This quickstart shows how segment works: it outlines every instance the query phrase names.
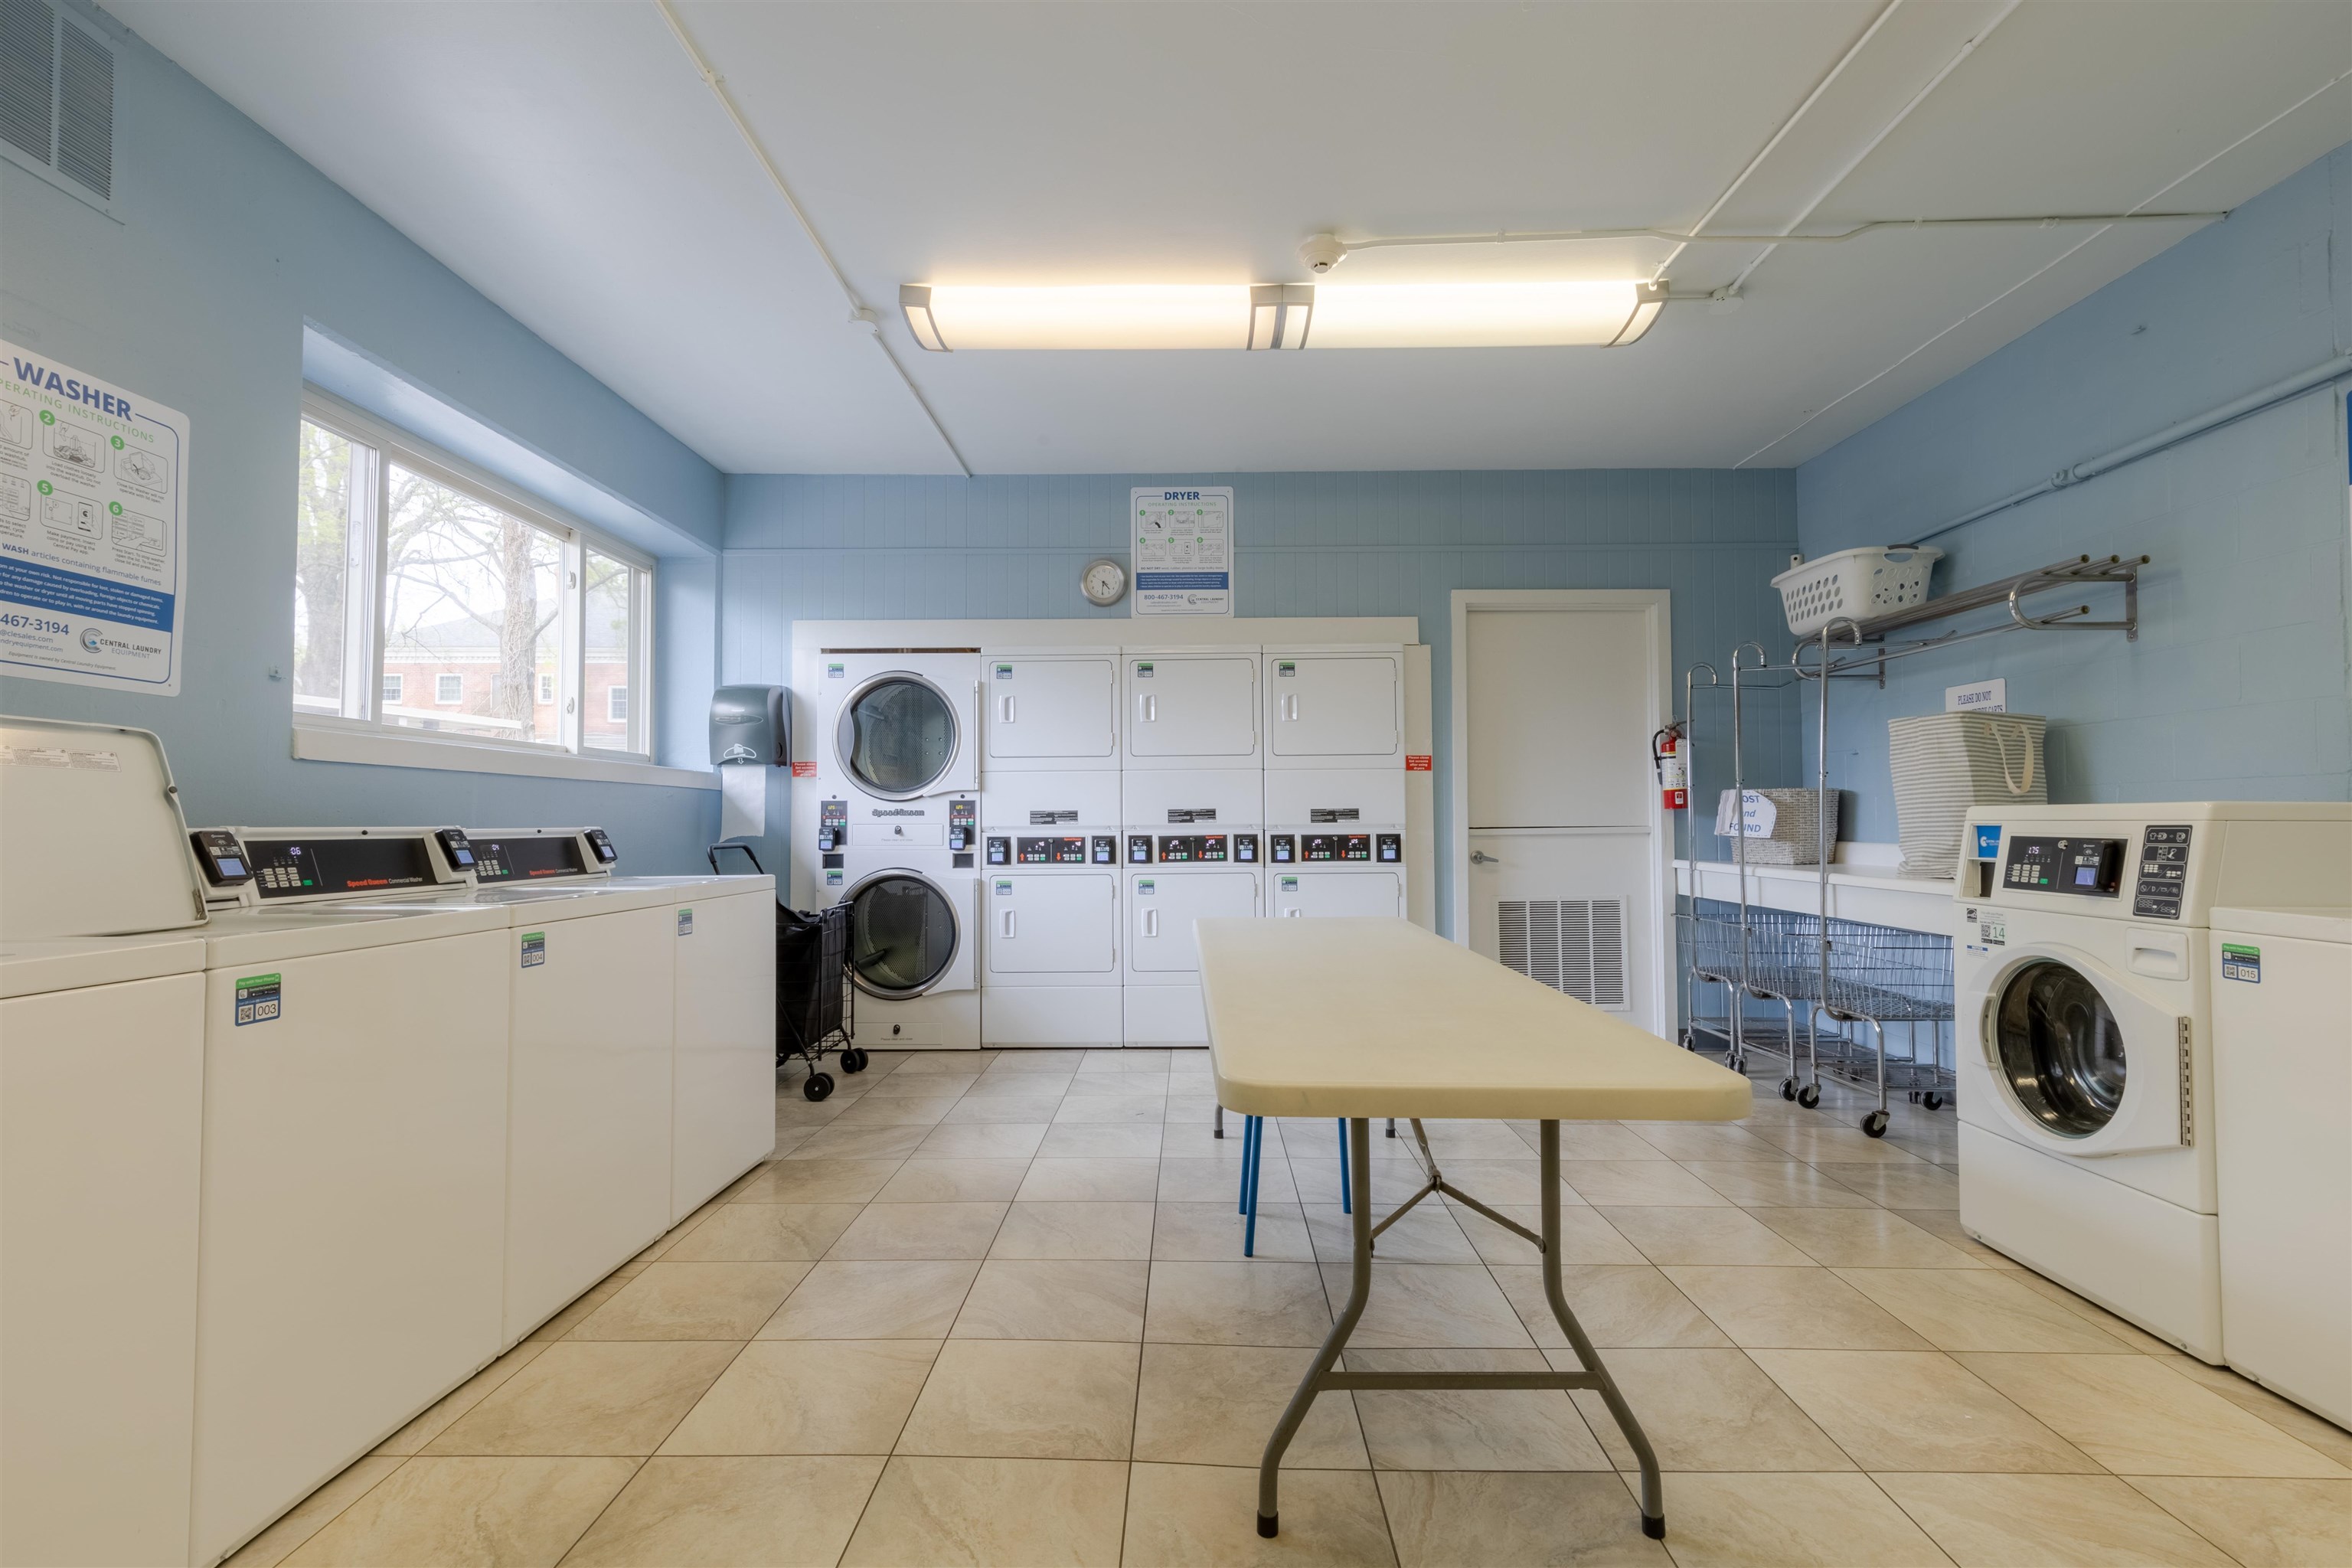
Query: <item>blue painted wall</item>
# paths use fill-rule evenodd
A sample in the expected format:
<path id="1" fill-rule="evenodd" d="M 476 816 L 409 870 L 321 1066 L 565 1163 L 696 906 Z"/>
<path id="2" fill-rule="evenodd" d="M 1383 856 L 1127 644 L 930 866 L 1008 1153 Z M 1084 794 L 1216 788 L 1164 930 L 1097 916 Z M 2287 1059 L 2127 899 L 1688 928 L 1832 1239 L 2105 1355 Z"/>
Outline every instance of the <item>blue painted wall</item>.
<path id="1" fill-rule="evenodd" d="M 940 479 L 740 475 L 729 479 L 721 637 L 724 680 L 788 683 L 792 626 L 796 618 L 1099 617 L 1126 626 L 1126 605 L 1101 613 L 1086 605 L 1076 585 L 1083 563 L 1097 555 L 1127 556 L 1126 504 L 1137 484 L 1231 484 L 1236 489 L 1240 614 L 1250 616 L 1412 616 L 1433 647 L 1438 748 L 1449 730 L 1449 591 L 1467 587 L 1664 587 L 1671 590 L 1675 667 L 1721 658 L 1737 641 L 1785 631 L 1769 581 L 1795 546 L 1794 485 L 1790 471 L 1579 471 L 1223 474 Z M 1751 771 L 1762 784 L 1794 781 L 1796 727 L 1785 701 L 1768 695 L 1753 713 Z M 1440 923 L 1450 930 L 1450 868 L 1440 841 Z M 1449 810 L 1444 763 L 1437 769 L 1439 821 Z M 1701 794 L 1723 783 L 1710 769 Z"/>
<path id="2" fill-rule="evenodd" d="M 673 550 L 707 553 L 719 541 L 723 479 L 709 465 L 547 345 L 202 85 L 107 18 L 96 20 L 118 44 L 115 216 L 112 219 L 11 164 L 0 163 L 0 332 L 186 413 L 192 423 L 188 642 L 182 695 L 167 700 L 16 679 L 0 680 L 0 711 L 133 724 L 163 734 L 193 822 L 603 822 L 617 835 L 631 869 L 692 869 L 717 817 L 709 792 L 298 762 L 289 758 L 290 685 L 268 674 L 290 664 L 295 446 L 308 321 L 483 422 L 509 443 L 668 530 Z M 697 621 L 690 574 L 664 594 L 662 621 L 685 627 L 688 647 L 667 668 L 703 691 L 665 691 L 699 714 L 714 658 L 708 567 Z"/>
<path id="3" fill-rule="evenodd" d="M 1832 776 L 1859 805 L 1851 837 L 1884 840 L 1896 837 L 1885 747 L 1888 717 L 1941 710 L 1945 687 L 1995 674 L 2007 678 L 2010 708 L 2050 716 L 2052 798 L 2060 800 L 2344 799 L 2352 794 L 2352 735 L 2347 735 L 2347 511 L 2345 383 L 2341 381 L 2108 475 L 2046 496 L 1933 541 L 1951 554 L 1937 569 L 1937 592 L 2041 566 L 2076 552 L 2147 554 L 2139 635 L 2018 633 L 1895 665 L 1886 691 L 1856 682 L 1836 688 L 1830 728 Z M 1797 470 L 1800 531 L 1806 554 L 1908 538 L 2081 462 L 2352 350 L 2352 146 L 2338 150 Z"/>

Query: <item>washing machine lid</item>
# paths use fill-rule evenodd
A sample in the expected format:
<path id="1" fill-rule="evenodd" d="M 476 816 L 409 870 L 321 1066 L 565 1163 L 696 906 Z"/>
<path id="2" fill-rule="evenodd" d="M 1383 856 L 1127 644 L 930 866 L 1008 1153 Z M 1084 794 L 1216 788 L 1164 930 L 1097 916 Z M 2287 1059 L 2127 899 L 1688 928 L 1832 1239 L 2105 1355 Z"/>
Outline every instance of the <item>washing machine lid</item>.
<path id="1" fill-rule="evenodd" d="M 137 981 L 204 970 L 206 949 L 199 932 L 184 931 L 140 936 L 66 939 L 11 942 L 0 946 L 0 997 L 14 997 Z"/>
<path id="2" fill-rule="evenodd" d="M 509 923 L 505 910 L 461 901 L 422 900 L 412 903 L 380 905 L 327 903 L 255 910 L 233 910 L 215 913 L 204 931 L 210 969 L 257 967 L 281 961 L 502 930 Z"/>
<path id="3" fill-rule="evenodd" d="M 947 978 L 965 938 L 953 898 L 930 879 L 909 869 L 889 868 L 862 877 L 843 898 L 851 909 L 847 959 L 853 981 L 865 992 L 879 998 L 901 999 L 923 994 Z"/>
<path id="4" fill-rule="evenodd" d="M 206 916 L 176 792 L 159 738 L 146 730 L 12 717 L 0 720 L 0 939 L 10 942 L 125 934 L 201 926 Z"/>
<path id="5" fill-rule="evenodd" d="M 2352 907 L 2315 905 L 2269 908 L 2215 908 L 2210 914 L 2210 928 L 2218 933 L 2271 936 L 2352 945 Z"/>
<path id="6" fill-rule="evenodd" d="M 905 669 L 870 675 L 844 697 L 835 719 L 834 741 L 837 760 L 846 776 L 863 792 L 887 799 L 909 799 L 923 793 L 947 773 L 957 759 L 963 739 L 955 704 L 946 692 L 926 677 Z"/>
<path id="7" fill-rule="evenodd" d="M 2059 951 L 2026 951 L 2002 970 L 1987 994 L 1981 1022 L 1984 1053 L 2007 1119 L 2038 1147 L 2083 1158 L 2179 1148 L 2193 1142 L 2193 1110 L 2189 1101 L 2187 1019 L 2154 1004 L 2087 955 Z"/>

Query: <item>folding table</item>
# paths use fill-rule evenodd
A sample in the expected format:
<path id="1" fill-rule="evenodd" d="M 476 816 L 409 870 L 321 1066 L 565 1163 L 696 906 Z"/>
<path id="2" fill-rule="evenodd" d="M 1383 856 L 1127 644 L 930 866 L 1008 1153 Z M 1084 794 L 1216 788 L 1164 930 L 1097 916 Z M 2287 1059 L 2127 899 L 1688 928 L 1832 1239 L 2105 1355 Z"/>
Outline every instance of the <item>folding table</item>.
<path id="1" fill-rule="evenodd" d="M 1276 1535 L 1279 1462 L 1316 1396 L 1325 1391 L 1438 1389 L 1591 1389 L 1601 1395 L 1640 1463 L 1644 1533 L 1663 1540 L 1665 1521 L 1655 1453 L 1563 1296 L 1559 1259 L 1560 1120 L 1735 1121 L 1748 1112 L 1752 1092 L 1745 1078 L 1399 919 L 1219 920 L 1197 922 L 1200 970 L 1218 1104 L 1251 1116 L 1345 1119 L 1362 1199 L 1354 1204 L 1351 1294 L 1268 1440 L 1261 1466 L 1257 1528 L 1264 1538 Z M 1467 1204 L 1538 1247 L 1547 1300 L 1581 1363 L 1577 1372 L 1378 1372 L 1333 1370 L 1369 1300 L 1374 1234 L 1434 1191 Z M 1454 1188 L 1437 1173 L 1388 1220 L 1374 1223 L 1370 1201 L 1371 1119 L 1528 1119 L 1539 1122 L 1541 1234 L 1534 1234 Z"/>

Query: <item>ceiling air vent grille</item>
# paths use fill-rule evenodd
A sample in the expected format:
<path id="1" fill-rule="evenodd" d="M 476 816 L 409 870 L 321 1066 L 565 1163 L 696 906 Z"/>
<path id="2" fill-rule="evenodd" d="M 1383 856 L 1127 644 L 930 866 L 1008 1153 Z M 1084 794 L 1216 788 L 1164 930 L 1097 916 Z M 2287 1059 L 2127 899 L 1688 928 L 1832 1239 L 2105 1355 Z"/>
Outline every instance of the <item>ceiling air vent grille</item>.
<path id="1" fill-rule="evenodd" d="M 111 51 L 77 26 L 62 29 L 57 115 L 58 142 L 56 165 L 59 172 L 81 183 L 102 199 L 110 199 L 113 144 L 114 62 Z"/>
<path id="2" fill-rule="evenodd" d="M 40 0 L 0 0 L 0 139 L 45 166 L 50 163 L 53 124 L 53 87 L 57 27 L 54 11 Z"/>
<path id="3" fill-rule="evenodd" d="M 1498 903 L 1500 960 L 1507 967 L 1593 1005 L 1622 1010 L 1627 1006 L 1623 900 L 1620 899 L 1503 900 Z"/>

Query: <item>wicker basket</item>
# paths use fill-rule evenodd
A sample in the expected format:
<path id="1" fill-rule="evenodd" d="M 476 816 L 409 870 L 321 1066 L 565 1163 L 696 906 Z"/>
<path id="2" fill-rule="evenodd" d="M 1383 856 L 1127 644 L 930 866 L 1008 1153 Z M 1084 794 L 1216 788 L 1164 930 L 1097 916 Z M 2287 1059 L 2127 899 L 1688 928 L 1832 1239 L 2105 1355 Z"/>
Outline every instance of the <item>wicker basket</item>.
<path id="1" fill-rule="evenodd" d="M 1820 812 L 1822 795 L 1812 789 L 1752 789 L 1746 792 L 1752 800 L 1769 803 L 1772 823 L 1768 835 L 1747 837 L 1743 857 L 1748 865 L 1818 865 L 1822 837 Z M 1719 796 L 1716 832 L 1724 842 L 1723 861 L 1736 863 L 1743 855 L 1735 832 L 1734 792 L 1726 789 Z M 1839 798 L 1833 791 L 1829 797 L 1830 817 L 1827 838 L 1832 849 L 1836 842 Z M 1752 807 L 1749 816 L 1763 815 Z"/>

